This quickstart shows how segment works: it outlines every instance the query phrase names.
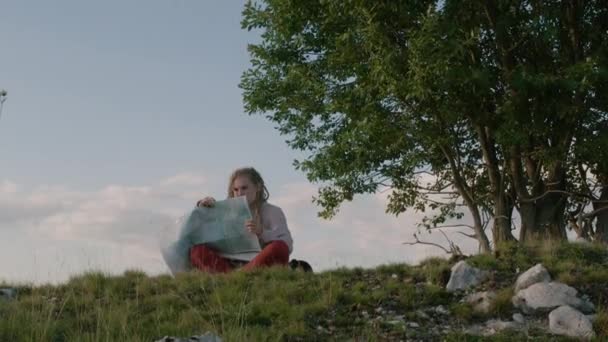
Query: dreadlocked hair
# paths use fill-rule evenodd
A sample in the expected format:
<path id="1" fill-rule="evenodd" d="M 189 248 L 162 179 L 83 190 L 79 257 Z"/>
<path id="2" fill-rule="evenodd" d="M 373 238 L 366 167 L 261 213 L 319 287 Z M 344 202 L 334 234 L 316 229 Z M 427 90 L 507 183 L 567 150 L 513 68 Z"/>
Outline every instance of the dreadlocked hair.
<path id="1" fill-rule="evenodd" d="M 228 198 L 234 198 L 233 184 L 236 178 L 241 176 L 245 176 L 259 189 L 256 193 L 254 201 L 252 204 L 252 210 L 253 218 L 259 223 L 261 222 L 260 211 L 263 203 L 267 202 L 269 197 L 269 193 L 259 172 L 252 167 L 245 167 L 234 170 L 229 179 L 228 186 Z"/>

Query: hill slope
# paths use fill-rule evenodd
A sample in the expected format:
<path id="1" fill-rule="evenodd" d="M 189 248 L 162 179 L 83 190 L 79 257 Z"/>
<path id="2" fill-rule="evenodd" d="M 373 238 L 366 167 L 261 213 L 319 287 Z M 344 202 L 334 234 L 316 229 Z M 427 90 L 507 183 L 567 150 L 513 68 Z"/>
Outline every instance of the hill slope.
<path id="1" fill-rule="evenodd" d="M 476 314 L 469 305 L 461 302 L 464 293 L 446 293 L 445 288 L 453 262 L 441 259 L 430 259 L 417 266 L 401 264 L 386 265 L 373 269 L 340 269 L 314 274 L 275 268 L 248 273 L 238 272 L 226 275 L 211 276 L 195 272 L 173 278 L 169 276 L 148 277 L 142 272 L 130 271 L 121 276 L 110 276 L 94 272 L 75 277 L 62 286 L 16 286 L 16 300 L 0 300 L 0 341 L 153 341 L 166 336 L 188 337 L 210 331 L 220 336 L 224 341 L 267 340 L 305 341 L 314 340 L 430 340 L 465 341 L 483 339 L 510 341 L 531 338 L 538 340 L 568 340 L 548 334 L 544 329 L 531 328 L 526 331 L 504 331 L 487 338 L 466 335 L 465 330 L 490 318 L 510 319 L 516 311 L 510 303 L 516 275 L 541 261 L 554 278 L 576 288 L 592 300 L 599 312 L 593 325 L 599 340 L 608 340 L 608 252 L 605 246 L 586 246 L 570 244 L 553 245 L 523 247 L 502 246 L 494 256 L 482 255 L 468 258 L 467 263 L 492 271 L 492 278 L 480 288 L 497 290 L 497 295 L 488 314 Z"/>

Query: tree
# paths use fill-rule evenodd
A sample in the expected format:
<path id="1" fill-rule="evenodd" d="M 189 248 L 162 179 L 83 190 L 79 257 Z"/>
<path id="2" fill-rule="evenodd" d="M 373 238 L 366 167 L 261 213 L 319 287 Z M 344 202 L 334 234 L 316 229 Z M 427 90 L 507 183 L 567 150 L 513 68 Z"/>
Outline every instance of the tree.
<path id="1" fill-rule="evenodd" d="M 362 193 L 372 193 L 386 186 L 392 189 L 387 211 L 397 215 L 411 208 L 423 211 L 430 207 L 439 213 L 421 222 L 430 230 L 442 225 L 447 219 L 463 217 L 460 208 L 465 207 L 473 217 L 472 231 L 483 252 L 492 249 L 484 229 L 491 220 L 493 241 L 513 240 L 512 212 L 517 209 L 521 218 L 520 240 L 543 238 L 564 238 L 568 210 L 579 200 L 575 191 L 584 188 L 589 198 L 590 183 L 571 176 L 576 164 L 587 168 L 601 164 L 595 156 L 585 152 L 585 146 L 604 146 L 607 134 L 596 128 L 608 122 L 606 99 L 608 40 L 608 4 L 602 1 L 421 1 L 313 1 L 305 2 L 270 0 L 262 2 L 248 2 L 243 13 L 243 28 L 261 30 L 262 43 L 249 46 L 252 64 L 241 79 L 247 113 L 263 113 L 278 125 L 279 132 L 289 136 L 288 145 L 308 153 L 307 159 L 294 163 L 312 182 L 326 182 L 315 201 L 323 208 L 321 215 L 330 218 L 342 202 Z M 606 172 L 596 166 L 593 179 L 601 182 Z"/>

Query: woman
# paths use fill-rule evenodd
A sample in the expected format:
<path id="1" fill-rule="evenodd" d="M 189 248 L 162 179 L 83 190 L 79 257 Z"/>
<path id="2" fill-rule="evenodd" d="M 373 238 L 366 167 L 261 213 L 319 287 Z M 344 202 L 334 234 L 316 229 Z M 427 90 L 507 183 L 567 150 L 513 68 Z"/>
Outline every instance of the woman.
<path id="1" fill-rule="evenodd" d="M 257 235 L 262 251 L 248 263 L 221 257 L 215 250 L 203 244 L 193 246 L 190 250 L 190 261 L 192 265 L 202 271 L 213 273 L 220 272 L 228 272 L 241 266 L 247 271 L 257 267 L 277 265 L 287 265 L 293 246 L 293 241 L 287 225 L 285 216 L 281 208 L 268 203 L 269 193 L 260 174 L 253 167 L 236 169 L 230 177 L 228 188 L 228 198 L 245 196 L 253 217 L 253 219 L 245 221 L 245 227 L 248 231 Z M 215 199 L 211 197 L 206 197 L 197 202 L 197 206 L 208 207 L 214 207 Z"/>

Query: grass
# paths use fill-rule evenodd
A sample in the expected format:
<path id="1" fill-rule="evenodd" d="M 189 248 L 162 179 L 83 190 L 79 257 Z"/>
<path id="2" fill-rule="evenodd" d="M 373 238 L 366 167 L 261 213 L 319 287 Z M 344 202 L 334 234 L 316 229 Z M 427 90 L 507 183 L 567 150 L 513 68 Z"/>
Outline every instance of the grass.
<path id="1" fill-rule="evenodd" d="M 605 246 L 564 244 L 531 246 L 504 245 L 493 255 L 472 256 L 467 261 L 481 268 L 492 270 L 494 277 L 484 288 L 496 290 L 497 296 L 488 315 L 475 315 L 469 305 L 460 303 L 461 294 L 450 294 L 444 290 L 451 264 L 447 259 L 431 258 L 414 267 L 404 264 L 383 265 L 374 269 L 345 268 L 314 274 L 296 272 L 282 268 L 272 268 L 248 273 L 240 272 L 212 276 L 197 272 L 182 274 L 175 278 L 168 276 L 149 277 L 140 271 L 129 271 L 117 277 L 93 271 L 70 279 L 67 283 L 56 286 L 16 286 L 18 298 L 12 301 L 0 301 L 0 341 L 151 341 L 167 336 L 189 337 L 210 331 L 222 337 L 223 341 L 285 341 L 356 340 L 365 341 L 411 339 L 434 340 L 440 337 L 431 333 L 435 327 L 448 323 L 452 329 L 449 333 L 437 332 L 445 341 L 472 341 L 488 339 L 466 335 L 460 328 L 491 318 L 509 319 L 514 312 L 510 299 L 517 274 L 539 262 L 546 266 L 553 278 L 567 283 L 589 296 L 599 310 L 594 326 L 599 340 L 608 340 L 608 295 L 604 285 L 608 283 L 608 253 Z M 498 341 L 530 339 L 544 341 L 565 340 L 539 330 L 527 333 L 504 332 L 489 338 Z M 450 312 L 445 316 L 431 314 L 425 319 L 420 312 L 441 305 Z M 410 328 L 411 321 L 419 326 Z"/>

